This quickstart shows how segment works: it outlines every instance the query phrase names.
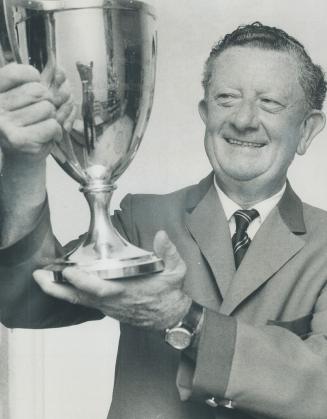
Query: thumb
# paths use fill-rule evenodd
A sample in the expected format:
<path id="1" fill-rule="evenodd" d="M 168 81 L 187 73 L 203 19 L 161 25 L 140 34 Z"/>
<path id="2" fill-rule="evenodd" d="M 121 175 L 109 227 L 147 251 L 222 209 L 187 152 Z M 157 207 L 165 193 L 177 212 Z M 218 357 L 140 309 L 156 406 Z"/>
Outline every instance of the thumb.
<path id="1" fill-rule="evenodd" d="M 48 88 L 51 86 L 55 78 L 56 70 L 56 65 L 55 58 L 53 52 L 49 55 L 49 56 L 48 60 L 41 74 L 41 82 Z"/>
<path id="2" fill-rule="evenodd" d="M 155 236 L 154 241 L 154 250 L 157 255 L 163 259 L 165 266 L 165 270 L 174 270 L 180 268 L 185 270 L 185 265 L 178 252 L 174 244 L 170 240 L 166 232 L 164 231 L 158 231 Z"/>

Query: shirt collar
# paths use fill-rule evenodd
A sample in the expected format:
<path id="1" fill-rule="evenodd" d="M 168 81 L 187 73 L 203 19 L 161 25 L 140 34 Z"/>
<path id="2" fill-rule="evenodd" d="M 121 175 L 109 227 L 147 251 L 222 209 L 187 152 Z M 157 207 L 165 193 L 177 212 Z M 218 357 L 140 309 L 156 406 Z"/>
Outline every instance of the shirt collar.
<path id="1" fill-rule="evenodd" d="M 286 182 L 281 189 L 281 190 L 272 196 L 258 203 L 252 207 L 258 211 L 261 223 L 263 223 L 273 208 L 277 205 L 281 198 L 286 188 Z M 219 187 L 216 181 L 216 177 L 214 175 L 214 184 L 220 200 L 227 220 L 229 223 L 235 211 L 242 209 L 239 205 L 229 198 Z"/>

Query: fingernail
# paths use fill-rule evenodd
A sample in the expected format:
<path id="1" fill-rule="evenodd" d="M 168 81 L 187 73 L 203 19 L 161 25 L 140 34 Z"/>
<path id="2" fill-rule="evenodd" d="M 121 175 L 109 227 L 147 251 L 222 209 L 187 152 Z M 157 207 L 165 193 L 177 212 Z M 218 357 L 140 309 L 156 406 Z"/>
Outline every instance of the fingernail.
<path id="1" fill-rule="evenodd" d="M 162 233 L 162 239 L 164 243 L 165 248 L 166 247 L 169 247 L 170 245 L 170 240 L 166 232 L 164 230 Z"/>

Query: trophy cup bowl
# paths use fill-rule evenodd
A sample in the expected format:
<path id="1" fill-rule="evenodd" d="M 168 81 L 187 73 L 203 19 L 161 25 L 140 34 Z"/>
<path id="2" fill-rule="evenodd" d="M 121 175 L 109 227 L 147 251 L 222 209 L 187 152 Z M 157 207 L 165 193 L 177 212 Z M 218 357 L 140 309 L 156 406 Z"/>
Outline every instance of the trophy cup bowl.
<path id="1" fill-rule="evenodd" d="M 77 115 L 71 131 L 67 133 L 63 128 L 63 140 L 54 146 L 52 154 L 63 170 L 79 183 L 90 207 L 91 219 L 88 232 L 75 248 L 44 267 L 57 273 L 57 278 L 61 277 L 60 273 L 66 266 L 77 266 L 84 270 L 92 272 L 105 279 L 122 278 L 158 272 L 163 269 L 163 262 L 155 254 L 132 245 L 121 236 L 113 226 L 109 214 L 109 205 L 116 181 L 125 170 L 137 152 L 151 112 L 154 91 L 156 62 L 156 47 L 157 43 L 155 15 L 151 7 L 139 1 L 121 0 L 2 0 L 0 12 L 5 17 L 6 29 L 0 31 L 2 50 L 0 65 L 13 60 L 33 65 L 41 72 L 46 68 L 58 66 L 64 70 L 75 100 Z"/>

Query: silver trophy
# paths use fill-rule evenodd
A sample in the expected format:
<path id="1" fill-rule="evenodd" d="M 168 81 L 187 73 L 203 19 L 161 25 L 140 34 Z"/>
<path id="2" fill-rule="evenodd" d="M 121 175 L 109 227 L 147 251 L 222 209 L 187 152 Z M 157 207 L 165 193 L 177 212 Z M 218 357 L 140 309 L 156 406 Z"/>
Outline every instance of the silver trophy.
<path id="1" fill-rule="evenodd" d="M 64 140 L 55 145 L 52 154 L 61 167 L 74 179 L 79 182 L 90 207 L 91 217 L 89 230 L 82 243 L 46 267 L 60 274 L 65 267 L 76 265 L 105 279 L 122 278 L 157 272 L 163 270 L 163 262 L 154 254 L 134 246 L 121 237 L 112 225 L 109 214 L 109 205 L 116 181 L 125 170 L 137 152 L 150 115 L 154 91 L 156 59 L 156 25 L 154 12 L 151 7 L 139 1 L 123 0 L 0 0 L 0 40 L 1 46 L 0 65 L 14 60 L 33 65 L 40 71 L 57 65 L 63 69 L 70 84 L 77 109 L 77 116 L 71 132 L 63 132 Z"/>

